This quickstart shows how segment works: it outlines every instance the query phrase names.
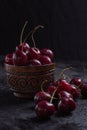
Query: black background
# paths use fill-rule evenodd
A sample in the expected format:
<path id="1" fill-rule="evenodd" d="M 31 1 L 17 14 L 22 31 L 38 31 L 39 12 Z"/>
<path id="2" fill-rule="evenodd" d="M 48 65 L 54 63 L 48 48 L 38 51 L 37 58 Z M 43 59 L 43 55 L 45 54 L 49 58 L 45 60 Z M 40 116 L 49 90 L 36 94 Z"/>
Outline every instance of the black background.
<path id="1" fill-rule="evenodd" d="M 6 54 L 14 51 L 17 44 L 18 46 L 19 42 L 21 30 L 26 20 L 28 20 L 29 24 L 27 28 L 26 33 L 24 36 L 25 37 L 28 32 L 34 27 L 39 24 L 43 25 L 46 27 L 44 29 L 40 30 L 38 30 L 35 34 L 35 38 L 36 44 L 38 48 L 49 48 L 53 50 L 56 58 L 58 59 L 73 60 L 81 60 L 79 61 L 87 60 L 87 1 L 85 0 L 12 0 L 0 0 L 0 54 Z M 27 41 L 30 45 L 30 46 L 34 46 L 29 38 Z"/>

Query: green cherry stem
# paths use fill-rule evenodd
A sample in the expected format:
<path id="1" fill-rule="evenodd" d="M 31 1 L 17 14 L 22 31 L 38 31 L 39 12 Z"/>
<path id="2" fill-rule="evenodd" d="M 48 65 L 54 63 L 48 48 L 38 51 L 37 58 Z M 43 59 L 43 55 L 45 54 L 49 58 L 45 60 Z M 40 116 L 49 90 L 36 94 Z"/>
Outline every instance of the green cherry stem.
<path id="1" fill-rule="evenodd" d="M 25 28 L 28 23 L 28 21 L 26 21 L 22 29 L 20 37 L 20 44 L 22 44 L 22 39 Z"/>

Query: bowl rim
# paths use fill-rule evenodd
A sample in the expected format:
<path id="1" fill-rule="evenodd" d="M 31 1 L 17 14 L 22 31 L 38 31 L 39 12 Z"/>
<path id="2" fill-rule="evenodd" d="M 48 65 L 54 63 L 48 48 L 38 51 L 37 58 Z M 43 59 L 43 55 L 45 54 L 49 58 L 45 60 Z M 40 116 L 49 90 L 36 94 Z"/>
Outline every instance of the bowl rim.
<path id="1" fill-rule="evenodd" d="M 33 68 L 33 67 L 37 68 L 42 67 L 55 66 L 56 64 L 56 62 L 53 62 L 49 64 L 40 65 L 36 65 L 28 66 L 30 65 L 22 66 L 12 65 L 5 63 L 4 62 L 4 66 L 10 67 L 13 68 L 11 67 L 15 68 L 13 67 L 22 68 Z"/>

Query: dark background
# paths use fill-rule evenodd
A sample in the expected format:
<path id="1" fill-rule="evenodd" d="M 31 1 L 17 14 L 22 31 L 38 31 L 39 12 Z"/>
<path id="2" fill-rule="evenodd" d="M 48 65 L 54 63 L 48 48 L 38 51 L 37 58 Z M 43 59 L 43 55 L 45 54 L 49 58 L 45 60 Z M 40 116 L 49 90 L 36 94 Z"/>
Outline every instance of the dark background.
<path id="1" fill-rule="evenodd" d="M 21 30 L 26 20 L 28 20 L 29 24 L 27 28 L 26 33 L 24 36 L 25 37 L 28 32 L 34 27 L 39 24 L 43 25 L 46 27 L 42 30 L 38 30 L 35 34 L 35 38 L 36 44 L 38 48 L 49 48 L 53 50 L 55 55 L 55 58 L 60 59 L 71 60 L 75 60 L 86 61 L 87 59 L 87 0 L 12 0 L 0 0 L 0 54 L 6 54 L 11 52 L 15 50 L 16 45 L 20 44 L 19 43 L 20 36 Z M 32 47 L 32 43 L 30 39 L 26 40 Z"/>

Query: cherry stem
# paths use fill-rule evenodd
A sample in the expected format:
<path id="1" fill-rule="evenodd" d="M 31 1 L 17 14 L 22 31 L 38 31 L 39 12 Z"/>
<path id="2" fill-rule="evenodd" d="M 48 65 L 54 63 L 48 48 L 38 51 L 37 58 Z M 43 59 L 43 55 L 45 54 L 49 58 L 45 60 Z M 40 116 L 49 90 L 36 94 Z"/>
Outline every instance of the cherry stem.
<path id="1" fill-rule="evenodd" d="M 41 87 L 41 91 L 44 92 L 43 87 L 44 84 L 48 82 L 47 80 L 46 80 L 42 82 Z"/>
<path id="2" fill-rule="evenodd" d="M 34 27 L 28 34 L 24 40 L 24 43 L 26 41 L 28 37 L 32 34 L 32 40 L 34 44 L 34 47 L 36 47 L 35 43 L 34 38 L 33 36 L 37 29 L 42 28 L 43 28 L 45 27 L 41 25 L 37 25 L 39 26 Z"/>
<path id="3" fill-rule="evenodd" d="M 45 28 L 43 27 L 45 26 L 39 25 L 35 27 L 31 37 L 32 37 L 32 39 L 35 49 L 36 47 L 36 46 L 34 38 L 34 33 L 40 28 Z"/>
<path id="4" fill-rule="evenodd" d="M 22 44 L 22 39 L 25 28 L 28 23 L 28 21 L 26 21 L 22 29 L 20 37 L 20 44 Z"/>
<path id="5" fill-rule="evenodd" d="M 57 90 L 57 88 L 56 88 L 53 93 L 50 100 L 50 103 L 52 103 L 53 99 L 57 99 L 55 98 L 54 97 L 54 96 Z"/>
<path id="6" fill-rule="evenodd" d="M 63 69 L 59 76 L 59 77 L 64 76 L 65 78 L 64 73 L 65 71 L 71 69 L 73 67 L 70 67 Z"/>

